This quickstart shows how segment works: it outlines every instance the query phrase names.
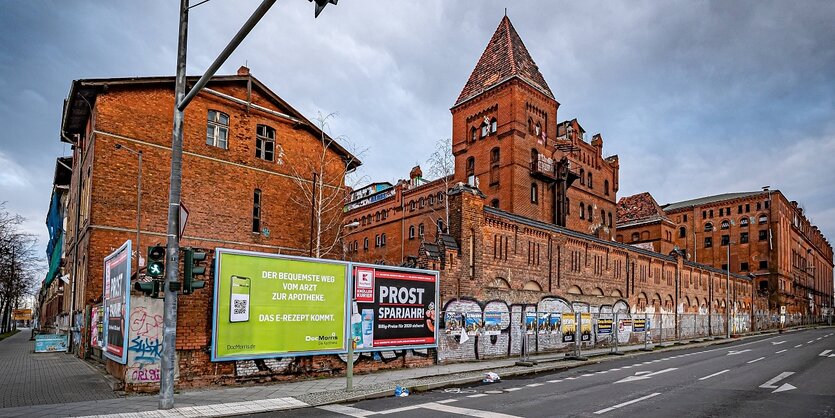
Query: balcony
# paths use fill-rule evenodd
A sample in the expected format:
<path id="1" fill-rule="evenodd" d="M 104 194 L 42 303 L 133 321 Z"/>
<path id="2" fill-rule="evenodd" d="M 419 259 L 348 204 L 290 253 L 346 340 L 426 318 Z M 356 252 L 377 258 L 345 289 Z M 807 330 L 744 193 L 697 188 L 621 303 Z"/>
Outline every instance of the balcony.
<path id="1" fill-rule="evenodd" d="M 554 160 L 543 155 L 539 154 L 531 163 L 531 176 L 547 181 L 552 181 L 556 180 L 555 171 L 555 165 Z"/>

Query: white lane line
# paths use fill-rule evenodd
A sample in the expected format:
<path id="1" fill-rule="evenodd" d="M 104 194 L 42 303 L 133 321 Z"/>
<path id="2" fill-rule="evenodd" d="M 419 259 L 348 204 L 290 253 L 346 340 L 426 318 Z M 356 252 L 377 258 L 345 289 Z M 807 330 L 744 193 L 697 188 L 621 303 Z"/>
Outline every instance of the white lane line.
<path id="1" fill-rule="evenodd" d="M 526 385 L 528 387 L 536 387 L 541 386 L 544 384 L 542 383 L 535 383 Z"/>
<path id="2" fill-rule="evenodd" d="M 794 348 L 797 348 L 802 346 L 802 344 L 797 344 L 799 345 L 794 346 Z"/>
<path id="3" fill-rule="evenodd" d="M 594 375 L 593 373 L 589 373 L 587 374 L 583 374 L 582 377 L 589 377 Z"/>
<path id="4" fill-rule="evenodd" d="M 815 341 L 813 340 L 811 340 L 807 342 L 807 344 L 811 344 Z"/>
<path id="5" fill-rule="evenodd" d="M 821 340 L 822 337 L 819 337 L 815 340 Z"/>
<path id="6" fill-rule="evenodd" d="M 599 371 L 595 374 L 604 374 L 608 373 L 608 371 Z"/>
<path id="7" fill-rule="evenodd" d="M 564 379 L 568 380 L 574 380 L 578 378 L 579 377 L 568 377 Z"/>
<path id="8" fill-rule="evenodd" d="M 779 354 L 784 352 L 788 350 L 786 349 L 781 350 L 774 353 L 776 354 Z"/>
<path id="9" fill-rule="evenodd" d="M 319 409 L 331 412 L 354 417 L 359 418 L 377 414 L 377 411 L 370 411 L 348 406 L 336 404 L 331 405 L 323 405 L 316 408 Z"/>
<path id="10" fill-rule="evenodd" d="M 698 379 L 699 381 L 704 380 L 720 375 L 729 371 L 729 369 L 725 369 L 725 370 L 709 375 Z"/>
<path id="11" fill-rule="evenodd" d="M 619 368 L 612 368 L 614 369 L 609 369 L 609 371 L 618 371 L 622 369 Z"/>
<path id="12" fill-rule="evenodd" d="M 453 398 L 452 399 L 448 399 L 436 401 L 436 403 L 444 404 L 449 403 L 455 402 L 458 400 Z"/>
<path id="13" fill-rule="evenodd" d="M 600 410 L 593 412 L 596 414 L 603 414 L 622 407 L 626 406 L 660 395 L 660 393 L 652 393 L 652 394 L 639 398 L 619 404 L 615 405 L 611 407 Z"/>
<path id="14" fill-rule="evenodd" d="M 512 388 L 508 388 L 504 390 L 507 392 L 511 392 L 516 391 L 523 389 L 520 387 L 516 387 Z"/>
<path id="15" fill-rule="evenodd" d="M 489 395 L 485 393 L 483 393 L 479 394 L 469 395 L 466 397 L 471 398 L 476 398 L 489 396 Z"/>
<path id="16" fill-rule="evenodd" d="M 454 414 L 476 417 L 491 418 L 517 418 L 516 416 L 498 413 L 497 412 L 485 411 L 467 408 L 455 407 L 453 406 L 440 404 L 436 402 L 428 402 L 419 406 L 422 408 Z"/>
<path id="17" fill-rule="evenodd" d="M 754 363 L 758 361 L 762 360 L 766 357 L 759 357 L 759 358 L 746 362 L 749 364 Z"/>
<path id="18" fill-rule="evenodd" d="M 623 366 L 622 369 L 629 369 L 634 367 L 636 366 Z"/>
<path id="19" fill-rule="evenodd" d="M 562 381 L 562 379 L 555 379 L 557 380 L 552 380 L 546 381 L 549 383 L 558 383 Z"/>

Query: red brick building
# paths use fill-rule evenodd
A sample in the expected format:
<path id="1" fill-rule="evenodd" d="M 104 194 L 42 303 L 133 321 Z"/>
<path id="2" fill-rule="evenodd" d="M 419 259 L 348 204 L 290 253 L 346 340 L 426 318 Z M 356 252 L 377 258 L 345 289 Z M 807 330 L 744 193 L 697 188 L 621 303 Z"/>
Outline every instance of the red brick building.
<path id="1" fill-rule="evenodd" d="M 180 245 L 212 250 L 218 247 L 296 255 L 315 253 L 311 240 L 312 219 L 309 196 L 312 184 L 311 171 L 317 171 L 317 183 L 338 202 L 314 221 L 318 224 L 332 221 L 342 225 L 342 207 L 347 191 L 344 185 L 345 172 L 361 164 L 358 160 L 242 67 L 237 75 L 214 77 L 186 109 L 183 140 L 182 201 L 190 212 Z M 89 343 L 90 308 L 102 301 L 103 259 L 127 240 L 135 241 L 137 226 L 137 182 L 138 160 L 134 152 L 143 153 L 141 245 L 136 254 L 145 257 L 147 246 L 165 243 L 174 95 L 174 77 L 150 77 L 144 78 L 75 80 L 66 101 L 62 125 L 62 140 L 73 145 L 72 173 L 67 204 L 63 270 L 70 277 L 73 298 L 67 298 L 63 311 L 73 313 L 82 338 L 74 337 L 74 350 L 81 355 L 101 355 Z M 208 352 L 211 328 L 212 280 L 193 294 L 179 297 L 177 336 L 179 385 L 199 384 L 236 377 L 236 362 L 211 364 Z M 321 237 L 322 257 L 338 258 L 343 254 L 338 228 L 325 228 Z M 105 359 L 108 371 L 118 378 L 126 379 L 125 366 Z"/>
<path id="2" fill-rule="evenodd" d="M 724 270 L 730 267 L 730 272 L 755 277 L 759 294 L 768 299 L 772 310 L 785 305 L 789 312 L 816 315 L 831 307 L 833 294 L 833 256 L 832 247 L 820 230 L 809 222 L 796 202 L 790 201 L 780 190 L 766 190 L 761 191 L 721 194 L 658 206 L 648 193 L 622 198 L 619 203 L 617 241 L 637 245 L 651 241 L 654 250 L 667 254 L 672 245 L 686 251 L 690 260 Z"/>
<path id="3" fill-rule="evenodd" d="M 558 123 L 558 102 L 509 19 L 504 16 L 451 110 L 453 120 L 452 147 L 454 170 L 449 181 L 425 182 L 418 176 L 399 182 L 391 196 L 362 205 L 349 205 L 347 220 L 360 222 L 360 227 L 350 233 L 349 257 L 365 261 L 383 261 L 390 264 L 399 264 L 416 255 L 421 238 L 433 243 L 444 190 L 457 183 L 474 185 L 485 194 L 489 205 L 518 215 L 608 239 L 613 237 L 619 162 L 617 156 L 603 157 L 603 138 L 598 134 L 589 139 L 576 119 Z M 383 246 L 374 246 L 374 238 L 386 236 Z M 377 212 L 382 213 L 381 222 L 377 222 Z"/>

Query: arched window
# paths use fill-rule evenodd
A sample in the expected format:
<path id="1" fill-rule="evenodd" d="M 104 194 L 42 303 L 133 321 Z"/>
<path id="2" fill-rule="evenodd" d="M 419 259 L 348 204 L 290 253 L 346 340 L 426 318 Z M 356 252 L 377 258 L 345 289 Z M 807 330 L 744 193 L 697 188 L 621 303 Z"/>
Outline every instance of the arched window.
<path id="1" fill-rule="evenodd" d="M 430 206 L 434 205 L 435 201 L 435 196 L 434 194 L 430 194 L 428 197 L 428 203 Z"/>
<path id="2" fill-rule="evenodd" d="M 729 229 L 730 224 L 728 220 L 722 220 L 720 224 L 720 228 L 723 230 Z"/>
<path id="3" fill-rule="evenodd" d="M 531 118 L 529 118 L 528 121 L 527 126 L 528 132 L 529 134 L 533 134 L 533 123 Z"/>
<path id="4" fill-rule="evenodd" d="M 604 180 L 604 193 L 607 197 L 609 194 L 609 182 L 608 180 Z"/>
<path id="5" fill-rule="evenodd" d="M 497 122 L 496 118 L 492 118 L 490 124 L 490 132 L 492 133 L 496 133 L 497 131 Z"/>
<path id="6" fill-rule="evenodd" d="M 535 132 L 534 132 L 537 137 L 539 137 L 540 136 L 542 132 L 541 125 L 539 122 L 537 122 L 535 128 Z"/>
<path id="7" fill-rule="evenodd" d="M 679 230 L 679 238 L 685 238 L 686 236 L 686 228 L 684 227 L 680 227 Z"/>
<path id="8" fill-rule="evenodd" d="M 353 252 L 358 252 L 359 247 L 358 245 L 358 241 L 356 240 L 354 240 L 353 245 Z"/>
<path id="9" fill-rule="evenodd" d="M 482 138 L 486 137 L 489 133 L 489 126 L 486 122 L 481 125 L 481 138 Z"/>
<path id="10" fill-rule="evenodd" d="M 639 241 L 640 239 L 640 234 L 637 232 L 633 232 L 631 236 L 631 241 L 634 242 Z"/>
<path id="11" fill-rule="evenodd" d="M 365 237 L 363 243 L 363 248 L 366 252 L 368 250 L 369 246 L 369 241 L 368 237 Z"/>
<path id="12" fill-rule="evenodd" d="M 381 214 L 378 210 L 378 212 L 376 212 L 375 217 L 375 221 L 379 222 L 381 219 Z"/>
<path id="13" fill-rule="evenodd" d="M 444 227 L 444 223 L 442 219 L 438 219 L 436 222 L 437 232 L 440 233 L 444 233 L 445 231 Z"/>
<path id="14" fill-rule="evenodd" d="M 490 206 L 495 208 L 499 208 L 499 199 L 493 199 L 491 202 Z"/>
<path id="15" fill-rule="evenodd" d="M 612 219 L 612 214 L 610 211 L 608 214 L 608 226 L 611 227 L 613 226 Z"/>
<path id="16" fill-rule="evenodd" d="M 531 155 L 532 167 L 537 167 L 537 165 L 539 158 L 539 154 L 537 150 L 536 149 L 532 149 L 531 151 Z"/>
<path id="17" fill-rule="evenodd" d="M 419 197 L 419 202 L 418 204 L 419 208 L 424 208 L 425 206 L 425 200 L 422 196 L 420 199 Z"/>
<path id="18" fill-rule="evenodd" d="M 409 204 L 410 206 L 410 210 L 413 211 L 416 209 L 416 203 L 413 199 Z"/>
<path id="19" fill-rule="evenodd" d="M 444 193 L 442 192 L 438 192 L 437 195 L 437 199 L 439 203 L 443 202 L 444 198 Z"/>
<path id="20" fill-rule="evenodd" d="M 713 230 L 713 226 L 711 222 L 706 222 L 704 226 L 704 232 L 712 232 Z"/>
<path id="21" fill-rule="evenodd" d="M 386 244 L 386 235 L 387 234 L 383 233 L 381 235 L 381 245 L 379 246 L 385 246 Z"/>
<path id="22" fill-rule="evenodd" d="M 375 235 L 375 248 L 380 246 L 381 241 L 380 239 L 380 235 L 376 234 L 378 235 Z"/>
<path id="23" fill-rule="evenodd" d="M 475 158 L 473 157 L 469 157 L 466 162 L 466 174 L 467 180 L 469 185 L 473 186 L 475 185 L 474 174 Z"/>
<path id="24" fill-rule="evenodd" d="M 591 203 L 588 207 L 588 214 L 587 218 L 589 223 L 592 223 L 593 221 L 593 211 Z"/>
<path id="25" fill-rule="evenodd" d="M 410 239 L 414 239 L 415 235 L 415 229 L 414 225 L 409 226 L 408 237 Z"/>
<path id="26" fill-rule="evenodd" d="M 536 183 L 532 183 L 530 193 L 531 202 L 535 204 L 538 204 L 538 187 Z"/>
<path id="27" fill-rule="evenodd" d="M 477 140 L 477 129 L 474 127 L 472 127 L 470 133 L 470 139 L 473 143 L 474 142 Z"/>
<path id="28" fill-rule="evenodd" d="M 605 211 L 603 210 L 599 211 L 601 212 L 600 215 L 601 223 L 605 225 L 606 218 L 605 217 Z"/>
<path id="29" fill-rule="evenodd" d="M 768 217 L 765 215 L 763 214 L 759 216 L 758 221 L 759 224 L 764 224 L 768 222 Z"/>
<path id="30" fill-rule="evenodd" d="M 591 172 L 589 172 L 588 175 L 588 184 L 587 184 L 590 189 L 593 189 L 593 177 Z"/>
<path id="31" fill-rule="evenodd" d="M 748 217 L 744 217 L 742 218 L 741 218 L 739 223 L 740 225 L 740 227 L 748 227 L 749 225 L 749 221 Z"/>
<path id="32" fill-rule="evenodd" d="M 641 239 L 644 240 L 648 240 L 649 238 L 649 232 L 647 231 L 642 231 L 641 234 Z"/>
<path id="33" fill-rule="evenodd" d="M 585 171 L 582 167 L 580 170 L 580 175 L 579 177 L 581 185 L 585 185 Z"/>
<path id="34" fill-rule="evenodd" d="M 418 235 L 421 239 L 424 235 L 424 224 L 422 223 L 421 222 L 418 226 Z"/>
<path id="35" fill-rule="evenodd" d="M 499 184 L 499 174 L 500 148 L 496 147 L 491 150 L 490 180 L 490 185 L 494 185 Z"/>
<path id="36" fill-rule="evenodd" d="M 579 208 L 580 206 L 580 211 L 579 215 L 580 219 L 584 219 L 585 217 L 585 207 L 584 203 L 580 202 Z"/>

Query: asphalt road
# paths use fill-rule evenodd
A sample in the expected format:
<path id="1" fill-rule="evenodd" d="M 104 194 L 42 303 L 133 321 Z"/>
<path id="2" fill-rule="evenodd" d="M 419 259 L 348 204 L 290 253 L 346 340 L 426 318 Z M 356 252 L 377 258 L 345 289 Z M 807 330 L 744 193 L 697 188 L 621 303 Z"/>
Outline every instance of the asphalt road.
<path id="1" fill-rule="evenodd" d="M 648 353 L 549 374 L 510 379 L 495 383 L 427 392 L 406 397 L 369 400 L 347 405 L 333 405 L 260 415 L 265 416 L 320 417 L 368 416 L 421 417 L 504 417 L 603 416 L 680 417 L 688 416 L 709 417 L 835 417 L 835 328 L 822 328 L 775 335 L 709 347 Z"/>

